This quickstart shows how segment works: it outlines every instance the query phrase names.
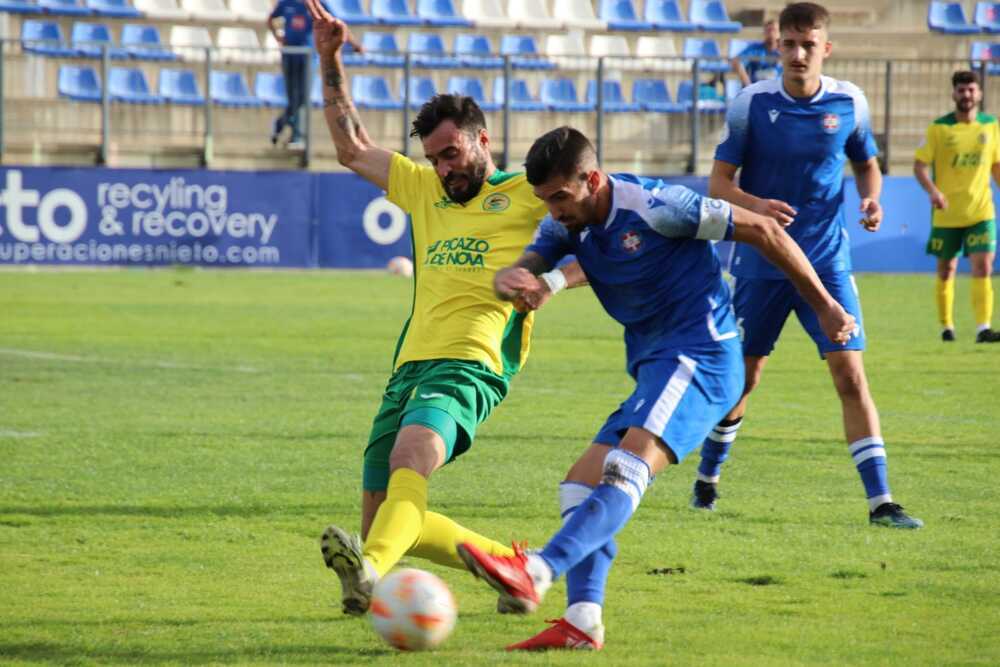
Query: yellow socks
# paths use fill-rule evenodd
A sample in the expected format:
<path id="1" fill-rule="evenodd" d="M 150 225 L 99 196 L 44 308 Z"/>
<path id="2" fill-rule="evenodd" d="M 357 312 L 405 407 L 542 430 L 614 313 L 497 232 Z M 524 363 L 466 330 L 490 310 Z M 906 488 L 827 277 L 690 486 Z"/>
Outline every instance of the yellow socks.
<path id="1" fill-rule="evenodd" d="M 363 554 L 375 569 L 380 578 L 384 576 L 417 541 L 421 534 L 427 508 L 428 480 L 413 470 L 402 468 L 393 472 L 389 479 L 386 498 L 376 514 L 364 546 Z"/>
<path id="2" fill-rule="evenodd" d="M 514 556 L 512 549 L 469 530 L 443 515 L 427 511 L 424 518 L 423 530 L 418 540 L 408 553 L 444 566 L 462 569 L 466 567 L 458 555 L 456 549 L 457 543 L 470 542 L 483 551 L 495 555 Z"/>
<path id="3" fill-rule="evenodd" d="M 955 287 L 955 278 L 946 281 L 938 277 L 936 281 L 936 298 L 938 311 L 939 321 L 943 329 L 954 329 L 953 314 L 953 310 Z"/>
<path id="4" fill-rule="evenodd" d="M 984 277 L 980 278 L 972 277 L 971 282 L 972 302 L 976 324 L 980 328 L 989 327 L 992 318 L 993 304 L 993 291 L 990 277 Z"/>

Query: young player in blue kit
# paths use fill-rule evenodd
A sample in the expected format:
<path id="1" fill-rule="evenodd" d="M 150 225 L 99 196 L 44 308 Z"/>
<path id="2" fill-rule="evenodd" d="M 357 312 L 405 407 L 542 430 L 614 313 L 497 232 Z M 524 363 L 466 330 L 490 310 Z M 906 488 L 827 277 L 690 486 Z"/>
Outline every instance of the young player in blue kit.
<path id="1" fill-rule="evenodd" d="M 589 283 L 605 310 L 624 327 L 628 372 L 636 381 L 635 390 L 610 417 L 560 486 L 560 510 L 566 524 L 538 554 L 492 555 L 467 542 L 457 548 L 469 569 L 528 612 L 534 610 L 552 580 L 566 572 L 569 605 L 565 616 L 542 633 L 510 649 L 584 648 L 599 649 L 603 643 L 601 608 L 607 576 L 616 551 L 614 536 L 631 517 L 652 477 L 693 450 L 739 398 L 743 385 L 741 353 L 730 297 L 712 241 L 726 239 L 749 243 L 782 269 L 818 315 L 823 330 L 834 342 L 847 342 L 856 322 L 828 293 L 801 250 L 775 220 L 658 180 L 601 172 L 592 145 L 580 132 L 564 126 L 537 139 L 527 155 L 526 172 L 535 194 L 547 204 L 550 215 L 541 225 L 535 239 L 514 265 L 498 272 L 493 280 L 497 295 L 521 309 L 536 309 L 561 288 Z M 573 253 L 578 263 L 549 271 L 561 258 Z"/>
<path id="2" fill-rule="evenodd" d="M 710 194 L 784 223 L 832 294 L 858 321 L 858 328 L 847 345 L 835 345 L 825 338 L 813 309 L 798 295 L 776 266 L 754 248 L 740 244 L 735 252 L 730 272 L 736 277 L 734 307 L 743 338 L 746 383 L 742 399 L 705 439 L 692 500 L 694 508 L 714 509 L 720 472 L 746 411 L 747 397 L 760 381 L 762 370 L 788 316 L 793 310 L 828 364 L 841 403 L 846 440 L 867 494 L 871 524 L 902 528 L 920 528 L 923 522 L 906 515 L 890 494 L 879 417 L 867 383 L 862 356 L 865 339 L 857 290 L 853 279 L 844 208 L 844 165 L 850 160 L 861 199 L 862 226 L 874 232 L 881 224 L 881 176 L 876 157 L 877 149 L 871 133 L 868 105 L 862 91 L 853 84 L 821 75 L 822 63 L 832 53 L 827 33 L 829 14 L 821 5 L 803 2 L 788 5 L 779 17 L 782 79 L 757 83 L 745 88 L 729 107 L 723 141 L 718 145 L 709 186 Z M 737 170 L 742 168 L 738 186 L 734 181 Z"/>

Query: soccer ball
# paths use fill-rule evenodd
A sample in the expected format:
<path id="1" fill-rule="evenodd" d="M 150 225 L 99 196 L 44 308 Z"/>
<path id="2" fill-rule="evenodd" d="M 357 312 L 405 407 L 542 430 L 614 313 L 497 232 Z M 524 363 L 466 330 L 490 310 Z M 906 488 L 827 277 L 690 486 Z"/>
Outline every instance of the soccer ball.
<path id="1" fill-rule="evenodd" d="M 413 263 L 409 258 L 402 256 L 396 256 L 391 258 L 387 264 L 387 271 L 391 274 L 409 277 L 413 275 Z"/>
<path id="2" fill-rule="evenodd" d="M 376 583 L 370 605 L 370 616 L 376 632 L 390 645 L 401 650 L 422 650 L 432 648 L 448 637 L 455 625 L 457 609 L 452 594 L 443 581 L 431 573 L 417 569 L 406 568 L 394 571 Z"/>

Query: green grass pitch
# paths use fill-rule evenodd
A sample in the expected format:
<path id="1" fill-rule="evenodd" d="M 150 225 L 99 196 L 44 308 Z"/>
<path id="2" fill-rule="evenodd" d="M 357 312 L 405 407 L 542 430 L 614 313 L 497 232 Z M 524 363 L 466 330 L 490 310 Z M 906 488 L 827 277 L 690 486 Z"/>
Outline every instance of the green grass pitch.
<path id="1" fill-rule="evenodd" d="M 960 280 L 956 304 L 960 341 L 946 346 L 937 339 L 932 276 L 859 276 L 870 343 L 866 363 L 886 436 L 891 484 L 896 498 L 928 526 L 919 532 L 869 528 L 862 488 L 844 444 L 838 406 L 827 371 L 795 321 L 789 321 L 724 474 L 717 513 L 697 513 L 686 506 L 697 457 L 661 474 L 621 535 L 606 604 L 607 647 L 599 654 L 510 655 L 502 646 L 529 637 L 562 612 L 564 586 L 558 582 L 535 617 L 498 617 L 490 589 L 466 573 L 408 560 L 442 576 L 456 594 L 461 614 L 454 635 L 435 653 L 400 655 L 382 645 L 366 621 L 340 616 L 338 581 L 322 566 L 317 539 L 328 522 L 357 527 L 361 453 L 387 374 L 396 336 L 410 306 L 410 282 L 379 272 L 108 271 L 0 273 L 0 662 L 7 664 L 387 664 L 824 665 L 1000 665 L 1000 462 L 995 424 L 1000 413 L 1000 346 L 973 345 L 967 278 Z M 431 506 L 499 540 L 524 539 L 539 546 L 558 524 L 556 484 L 609 412 L 630 392 L 620 330 L 600 309 L 588 289 L 559 294 L 538 317 L 532 356 L 508 398 L 483 427 L 472 451 L 431 479 Z"/>

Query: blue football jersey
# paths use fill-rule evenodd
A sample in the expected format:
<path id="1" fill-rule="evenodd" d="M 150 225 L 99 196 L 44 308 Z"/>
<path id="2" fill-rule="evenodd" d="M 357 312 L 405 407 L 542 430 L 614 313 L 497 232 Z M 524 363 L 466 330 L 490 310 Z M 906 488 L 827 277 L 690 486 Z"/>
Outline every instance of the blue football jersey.
<path id="1" fill-rule="evenodd" d="M 844 170 L 846 161 L 863 162 L 878 154 L 871 130 L 868 103 L 861 90 L 851 83 L 822 76 L 820 91 L 810 99 L 795 99 L 785 92 L 780 79 L 755 83 L 743 89 L 730 105 L 722 140 L 715 152 L 715 159 L 741 167 L 739 186 L 756 197 L 785 201 L 797 210 L 794 223 L 785 228 L 800 246 L 819 273 L 851 270 L 850 253 L 844 210 Z M 750 246 L 738 243 L 730 268 L 734 275 L 747 278 L 780 279 L 786 277 Z"/>
<path id="2" fill-rule="evenodd" d="M 703 197 L 686 187 L 626 174 L 611 175 L 612 207 L 606 222 L 573 232 L 546 216 L 527 251 L 538 253 L 553 267 L 564 255 L 574 254 L 587 277 L 591 287 L 607 313 L 624 326 L 628 371 L 634 378 L 640 362 L 670 355 L 670 350 L 738 336 L 728 286 L 722 278 L 721 265 L 711 240 L 732 239 L 733 229 L 731 207 L 724 201 Z"/>
<path id="3" fill-rule="evenodd" d="M 764 80 L 774 79 L 781 76 L 782 66 L 778 60 L 779 54 L 778 50 L 768 51 L 762 42 L 756 42 L 749 45 L 740 52 L 739 57 L 752 83 Z"/>
<path id="4" fill-rule="evenodd" d="M 286 46 L 307 46 L 312 44 L 312 19 L 303 0 L 279 0 L 271 14 L 271 18 L 283 17 L 284 21 L 284 41 Z"/>

